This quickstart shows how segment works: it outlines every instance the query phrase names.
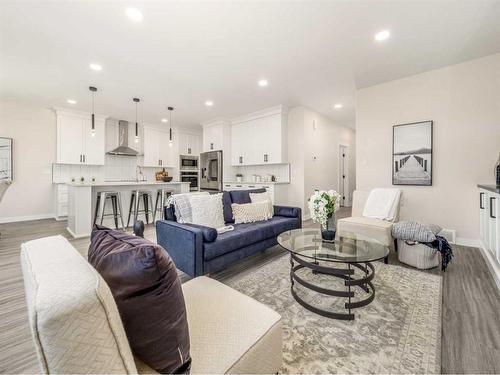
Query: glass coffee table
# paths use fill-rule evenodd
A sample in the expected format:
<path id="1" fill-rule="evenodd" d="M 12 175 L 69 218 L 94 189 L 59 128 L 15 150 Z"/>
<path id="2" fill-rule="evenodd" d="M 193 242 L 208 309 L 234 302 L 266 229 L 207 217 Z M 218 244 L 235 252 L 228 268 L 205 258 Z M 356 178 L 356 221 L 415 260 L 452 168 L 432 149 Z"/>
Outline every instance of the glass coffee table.
<path id="1" fill-rule="evenodd" d="M 375 297 L 375 289 L 372 282 L 375 275 L 375 269 L 371 262 L 383 259 L 389 254 L 389 248 L 374 239 L 354 233 L 344 233 L 341 237 L 338 233 L 334 242 L 323 242 L 320 229 L 296 229 L 284 232 L 277 237 L 278 243 L 290 253 L 291 271 L 290 269 L 291 293 L 295 300 L 305 308 L 320 315 L 331 318 L 345 320 L 354 320 L 353 309 L 365 306 L 372 302 Z M 341 311 L 330 311 L 305 301 L 297 292 L 295 283 L 299 284 L 306 289 L 319 294 L 346 299 Z M 303 275 L 308 269 L 314 275 L 326 275 L 344 280 L 342 287 L 338 290 L 306 280 Z M 362 297 L 354 293 L 363 293 Z M 299 271 L 306 268 L 306 271 Z"/>

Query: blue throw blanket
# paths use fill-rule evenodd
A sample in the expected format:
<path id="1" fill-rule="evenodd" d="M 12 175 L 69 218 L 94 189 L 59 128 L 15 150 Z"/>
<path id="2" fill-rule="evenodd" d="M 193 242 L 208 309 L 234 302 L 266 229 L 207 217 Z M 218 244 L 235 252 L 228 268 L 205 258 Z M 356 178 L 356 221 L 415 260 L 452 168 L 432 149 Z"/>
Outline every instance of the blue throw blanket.
<path id="1" fill-rule="evenodd" d="M 453 256 L 452 249 L 448 242 L 444 237 L 436 235 L 436 239 L 434 241 L 425 243 L 424 244 L 430 247 L 435 249 L 441 253 L 441 267 L 442 271 L 445 271 Z"/>

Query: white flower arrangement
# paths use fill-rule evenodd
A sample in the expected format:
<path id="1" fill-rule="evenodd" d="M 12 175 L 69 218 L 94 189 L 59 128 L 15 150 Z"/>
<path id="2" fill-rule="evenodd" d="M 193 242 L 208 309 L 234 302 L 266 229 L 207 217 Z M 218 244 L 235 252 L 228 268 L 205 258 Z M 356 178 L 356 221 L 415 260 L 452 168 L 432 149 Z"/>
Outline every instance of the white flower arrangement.
<path id="1" fill-rule="evenodd" d="M 326 191 L 322 190 L 316 190 L 310 197 L 308 201 L 308 205 L 310 212 L 312 220 L 317 223 L 321 224 L 322 228 L 326 230 L 328 218 L 336 212 L 339 206 L 340 198 L 340 194 L 334 190 L 330 190 Z"/>

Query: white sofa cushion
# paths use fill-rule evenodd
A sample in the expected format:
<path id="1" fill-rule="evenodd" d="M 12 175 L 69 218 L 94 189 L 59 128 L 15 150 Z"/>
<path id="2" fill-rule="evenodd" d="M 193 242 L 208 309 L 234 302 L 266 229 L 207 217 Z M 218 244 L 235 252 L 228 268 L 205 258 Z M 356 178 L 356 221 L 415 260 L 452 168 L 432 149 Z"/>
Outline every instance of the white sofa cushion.
<path id="1" fill-rule="evenodd" d="M 220 373 L 276 373 L 282 365 L 282 325 L 280 315 L 268 307 L 239 292 L 212 279 L 205 277 L 198 277 L 182 285 L 187 308 L 190 331 L 192 365 L 191 374 L 205 373 L 211 374 Z"/>
<path id="2" fill-rule="evenodd" d="M 109 288 L 101 277 L 94 269 L 73 247 L 63 236 L 53 236 L 27 242 L 22 245 L 21 262 L 23 272 L 30 325 L 42 373 L 123 373 L 128 374 L 137 373 L 133 358 L 117 308 Z"/>
<path id="3" fill-rule="evenodd" d="M 192 223 L 194 224 L 201 225 L 218 229 L 225 226 L 223 210 L 222 193 L 217 194 L 203 195 L 197 195 L 189 197 L 192 213 Z"/>
<path id="4" fill-rule="evenodd" d="M 341 235 L 346 232 L 350 232 L 360 234 L 377 240 L 388 247 L 393 245 L 392 229 L 393 223 L 391 222 L 373 218 L 361 217 L 351 217 L 339 219 L 337 223 L 337 229 L 339 234 Z"/>

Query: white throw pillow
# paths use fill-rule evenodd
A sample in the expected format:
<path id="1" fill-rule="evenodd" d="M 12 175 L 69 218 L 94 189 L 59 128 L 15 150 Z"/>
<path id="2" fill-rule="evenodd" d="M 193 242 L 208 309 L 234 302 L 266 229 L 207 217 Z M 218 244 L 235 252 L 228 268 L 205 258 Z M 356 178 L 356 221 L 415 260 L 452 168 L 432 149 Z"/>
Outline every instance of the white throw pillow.
<path id="1" fill-rule="evenodd" d="M 189 200 L 191 205 L 192 215 L 192 223 L 195 224 L 215 228 L 220 228 L 225 226 L 223 211 L 222 192 L 217 194 L 189 196 Z"/>
<path id="2" fill-rule="evenodd" d="M 262 202 L 251 203 L 245 204 L 232 204 L 232 210 L 235 224 L 256 222 L 257 221 L 262 221 L 271 219 L 273 215 L 269 210 L 269 202 L 264 201 Z"/>
<path id="3" fill-rule="evenodd" d="M 271 198 L 268 192 L 266 191 L 267 192 L 259 193 L 249 193 L 250 198 L 252 203 L 265 202 L 267 202 L 268 206 L 267 208 L 268 210 L 268 214 L 269 218 L 272 218 L 274 214 L 274 210 Z"/>

